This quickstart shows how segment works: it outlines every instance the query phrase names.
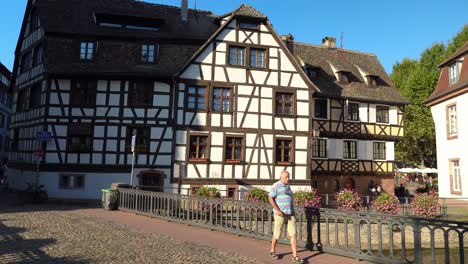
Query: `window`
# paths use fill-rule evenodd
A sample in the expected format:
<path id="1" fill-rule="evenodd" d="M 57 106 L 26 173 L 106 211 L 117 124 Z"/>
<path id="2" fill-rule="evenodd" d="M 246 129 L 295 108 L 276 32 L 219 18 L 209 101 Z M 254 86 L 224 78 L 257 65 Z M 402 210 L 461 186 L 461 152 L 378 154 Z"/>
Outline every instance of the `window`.
<path id="1" fill-rule="evenodd" d="M 450 160 L 450 173 L 451 189 L 451 193 L 454 194 L 461 194 L 461 178 L 459 160 L 457 159 L 453 160 Z"/>
<path id="2" fill-rule="evenodd" d="M 316 118 L 327 119 L 328 117 L 328 103 L 327 99 L 314 99 L 314 117 Z"/>
<path id="3" fill-rule="evenodd" d="M 151 105 L 153 104 L 154 86 L 154 82 L 152 81 L 131 81 L 129 84 L 128 105 L 131 106 L 136 106 Z"/>
<path id="4" fill-rule="evenodd" d="M 0 113 L 0 128 L 3 128 L 5 124 L 5 115 L 2 113 Z"/>
<path id="5" fill-rule="evenodd" d="M 389 107 L 387 106 L 383 106 L 377 105 L 376 108 L 376 122 L 379 123 L 389 123 Z"/>
<path id="6" fill-rule="evenodd" d="M 80 59 L 83 60 L 93 60 L 94 46 L 95 46 L 94 42 L 81 42 L 80 49 Z"/>
<path id="7" fill-rule="evenodd" d="M 347 140 L 343 141 L 343 158 L 346 159 L 356 159 L 357 157 L 357 150 L 356 146 L 357 142 L 355 141 L 345 141 Z"/>
<path id="8" fill-rule="evenodd" d="M 29 102 L 30 109 L 37 108 L 41 106 L 41 105 L 42 88 L 40 83 L 35 85 L 31 88 Z"/>
<path id="9" fill-rule="evenodd" d="M 265 68 L 265 50 L 263 49 L 251 48 L 250 51 L 250 66 L 253 67 L 261 68 Z"/>
<path id="10" fill-rule="evenodd" d="M 33 65 L 34 66 L 41 64 L 43 60 L 43 52 L 42 45 L 38 45 L 34 50 Z"/>
<path id="11" fill-rule="evenodd" d="M 449 66 L 449 85 L 451 85 L 457 82 L 459 78 L 458 65 L 458 63 L 455 63 Z"/>
<path id="12" fill-rule="evenodd" d="M 318 140 L 314 140 L 312 144 L 312 157 L 319 158 L 326 158 L 327 156 L 327 143 L 326 139 L 316 139 Z"/>
<path id="13" fill-rule="evenodd" d="M 245 61 L 245 49 L 246 48 L 242 47 L 231 46 L 229 49 L 229 61 L 230 65 L 237 65 L 244 66 L 245 64 L 244 59 Z"/>
<path id="14" fill-rule="evenodd" d="M 248 29 L 258 29 L 259 27 L 259 23 L 253 22 L 239 22 L 238 24 L 239 28 Z"/>
<path id="15" fill-rule="evenodd" d="M 373 156 L 374 160 L 385 160 L 386 158 L 386 146 L 385 142 L 374 142 L 373 145 Z"/>
<path id="16" fill-rule="evenodd" d="M 155 62 L 157 57 L 159 45 L 149 44 L 143 44 L 141 47 L 141 62 L 144 63 L 153 63 Z"/>
<path id="17" fill-rule="evenodd" d="M 280 93 L 276 93 L 276 114 L 285 115 L 293 115 L 294 113 L 294 106 L 293 108 L 294 102 L 294 94 L 292 93 L 288 93 L 278 92 Z"/>
<path id="18" fill-rule="evenodd" d="M 26 52 L 21 58 L 20 72 L 24 72 L 30 68 L 31 67 L 32 59 L 31 52 Z"/>
<path id="19" fill-rule="evenodd" d="M 39 28 L 41 26 L 39 16 L 37 14 L 37 10 L 35 9 L 31 12 L 30 19 L 30 32 L 32 32 Z"/>
<path id="20" fill-rule="evenodd" d="M 376 76 L 373 76 L 369 75 L 368 77 L 367 75 L 368 86 L 371 87 L 377 87 L 378 85 L 378 78 L 380 77 Z"/>
<path id="21" fill-rule="evenodd" d="M 289 164 L 293 162 L 293 158 L 292 155 L 293 151 L 292 146 L 292 140 L 290 139 L 276 139 L 276 162 L 279 164 Z"/>
<path id="22" fill-rule="evenodd" d="M 20 134 L 20 130 L 19 128 L 15 128 L 13 132 L 13 138 L 11 144 L 11 151 L 15 152 L 19 150 L 19 142 Z"/>
<path id="23" fill-rule="evenodd" d="M 93 127 L 91 124 L 83 123 L 78 123 L 74 124 L 70 124 L 68 127 L 68 152 L 81 153 L 91 152 L 92 150 L 93 131 Z"/>
<path id="24" fill-rule="evenodd" d="M 136 134 L 135 151 L 137 153 L 147 153 L 149 152 L 150 142 L 150 129 L 149 127 L 139 126 L 128 126 L 127 129 L 126 133 L 127 149 L 126 147 L 127 152 L 131 152 L 132 137 L 134 134 L 134 130 L 136 130 Z"/>
<path id="25" fill-rule="evenodd" d="M 456 137 L 458 133 L 457 120 L 457 112 L 456 105 L 451 105 L 447 107 L 448 126 L 448 136 L 449 138 L 454 137 Z"/>
<path id="26" fill-rule="evenodd" d="M 353 121 L 359 121 L 359 103 L 348 103 L 347 116 L 348 120 Z"/>
<path id="27" fill-rule="evenodd" d="M 83 189 L 84 187 L 84 175 L 60 175 L 59 178 L 59 187 L 63 189 Z"/>
<path id="28" fill-rule="evenodd" d="M 237 197 L 237 188 L 235 187 L 228 187 L 227 190 L 227 198 L 231 198 L 236 199 Z"/>
<path id="29" fill-rule="evenodd" d="M 96 23 L 98 26 L 107 27 L 126 29 L 144 30 L 157 31 L 160 29 L 160 25 L 164 23 L 164 21 L 160 19 L 147 18 L 134 16 L 129 16 L 109 14 L 100 14 L 95 14 L 96 19 Z"/>
<path id="30" fill-rule="evenodd" d="M 195 86 L 189 86 L 188 90 L 187 107 L 188 108 L 194 110 L 206 110 L 206 93 L 207 91 L 205 87 Z"/>
<path id="31" fill-rule="evenodd" d="M 239 162 L 243 160 L 242 149 L 243 151 L 243 138 L 241 137 L 226 137 L 225 159 L 226 162 L 232 161 L 236 161 Z"/>
<path id="32" fill-rule="evenodd" d="M 232 98 L 231 93 L 231 89 L 229 88 L 214 88 L 213 91 L 213 98 L 212 105 L 213 111 L 226 112 L 232 112 L 231 105 Z"/>
<path id="33" fill-rule="evenodd" d="M 17 101 L 17 107 L 16 111 L 19 112 L 25 111 L 28 110 L 27 92 L 27 91 L 28 90 L 24 89 L 18 92 Z"/>
<path id="34" fill-rule="evenodd" d="M 94 107 L 96 103 L 97 80 L 73 80 L 71 85 L 70 100 L 70 105 L 76 107 Z"/>
<path id="35" fill-rule="evenodd" d="M 340 84 L 349 84 L 350 82 L 350 74 L 349 72 L 341 71 L 339 72 L 338 73 L 338 80 Z"/>
<path id="36" fill-rule="evenodd" d="M 317 78 L 318 74 L 318 69 L 313 67 L 306 67 L 306 72 L 307 76 L 311 79 L 313 79 Z"/>
<path id="37" fill-rule="evenodd" d="M 205 161 L 208 160 L 208 136 L 195 135 L 191 135 L 193 136 L 190 136 L 190 144 L 189 159 L 192 160 L 201 160 Z"/>

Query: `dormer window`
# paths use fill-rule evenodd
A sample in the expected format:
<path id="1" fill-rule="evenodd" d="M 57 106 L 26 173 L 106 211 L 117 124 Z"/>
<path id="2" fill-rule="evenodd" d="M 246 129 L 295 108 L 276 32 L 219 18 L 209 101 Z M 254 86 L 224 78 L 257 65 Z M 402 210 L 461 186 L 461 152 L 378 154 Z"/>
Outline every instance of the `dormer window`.
<path id="1" fill-rule="evenodd" d="M 341 71 L 339 72 L 338 73 L 338 82 L 341 84 L 349 84 L 350 82 L 350 72 Z"/>
<path id="2" fill-rule="evenodd" d="M 259 23 L 257 22 L 250 22 L 246 21 L 242 21 L 238 23 L 238 27 L 244 29 L 258 29 L 259 27 Z"/>
<path id="3" fill-rule="evenodd" d="M 369 87 L 377 87 L 378 85 L 378 78 L 380 77 L 376 76 L 368 75 L 367 78 L 367 82 Z"/>
<path id="4" fill-rule="evenodd" d="M 459 78 L 459 74 L 458 63 L 455 63 L 449 66 L 449 85 L 451 85 L 457 82 Z"/>
<path id="5" fill-rule="evenodd" d="M 306 67 L 305 71 L 306 71 L 307 76 L 311 79 L 313 79 L 317 78 L 318 74 L 318 69 L 313 67 Z"/>
<path id="6" fill-rule="evenodd" d="M 159 31 L 160 27 L 164 22 L 164 20 L 151 18 L 139 17 L 126 16 L 110 14 L 95 14 L 96 20 L 96 25 L 103 27 L 107 27 L 127 29 L 144 30 L 155 31 Z"/>

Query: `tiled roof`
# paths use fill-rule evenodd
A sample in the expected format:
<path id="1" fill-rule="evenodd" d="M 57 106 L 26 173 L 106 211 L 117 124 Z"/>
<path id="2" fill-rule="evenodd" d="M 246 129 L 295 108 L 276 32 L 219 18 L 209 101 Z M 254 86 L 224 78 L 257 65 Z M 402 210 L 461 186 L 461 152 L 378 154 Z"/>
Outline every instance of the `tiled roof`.
<path id="1" fill-rule="evenodd" d="M 66 0 L 38 0 L 37 6 L 42 24 L 46 33 L 50 32 L 107 36 L 117 36 L 137 38 L 176 38 L 205 40 L 217 29 L 216 20 L 216 16 L 210 12 L 190 9 L 188 11 L 188 22 L 184 23 L 181 19 L 180 8 L 171 6 L 155 4 L 131 0 L 82 0 L 78 1 Z M 95 22 L 95 14 L 106 14 L 130 16 L 134 17 L 156 19 L 164 21 L 159 31 L 135 30 L 127 30 L 119 28 L 105 27 L 97 26 Z"/>
<path id="2" fill-rule="evenodd" d="M 7 78 L 11 78 L 11 73 L 9 69 L 0 62 L 0 73 L 1 73 L 7 77 Z"/>
<path id="3" fill-rule="evenodd" d="M 438 67 L 442 67 L 444 66 L 453 60 L 464 55 L 466 53 L 468 53 L 468 41 L 466 41 L 462 47 L 457 50 L 457 51 L 448 58 L 438 65 Z"/>
<path id="4" fill-rule="evenodd" d="M 266 16 L 254 8 L 248 5 L 244 4 L 243 4 L 235 11 L 235 15 L 252 17 L 261 18 L 266 18 Z"/>
<path id="5" fill-rule="evenodd" d="M 218 16 L 218 18 L 222 18 L 233 15 L 241 16 L 246 17 L 251 17 L 256 18 L 265 19 L 268 17 L 266 16 L 254 8 L 246 4 L 242 4 L 240 7 L 235 10 L 222 15 Z"/>
<path id="6" fill-rule="evenodd" d="M 38 0 L 37 5 L 42 25 L 46 33 L 47 43 L 47 56 L 44 61 L 46 71 L 58 74 L 110 74 L 156 77 L 165 77 L 169 78 L 181 68 L 190 58 L 200 45 L 210 37 L 217 29 L 216 16 L 210 12 L 188 9 L 188 22 L 181 21 L 181 8 L 130 0 Z M 96 25 L 95 14 L 114 15 L 124 17 L 134 17 L 162 21 L 159 31 L 126 29 L 101 26 Z M 85 39 L 99 39 L 96 61 L 91 63 L 78 61 L 79 56 L 78 50 L 80 38 L 63 38 L 64 34 L 72 34 Z M 143 64 L 139 62 L 139 42 L 149 42 L 153 40 L 160 43 L 160 55 L 156 64 Z M 118 39 L 124 39 L 129 41 L 119 41 Z M 117 39 L 114 43 L 112 39 Z"/>
<path id="7" fill-rule="evenodd" d="M 311 81 L 320 89 L 320 93 L 326 96 L 341 97 L 352 99 L 360 99 L 383 102 L 401 104 L 405 104 L 409 101 L 403 97 L 395 87 L 376 56 L 372 54 L 336 48 L 332 48 L 296 42 L 294 45 L 294 55 L 301 61 L 307 65 L 319 69 L 318 76 Z M 332 66 L 337 71 L 343 71 L 350 72 L 352 76 L 350 78 L 351 82 L 345 85 L 338 82 L 333 71 Z M 369 75 L 378 76 L 380 80 L 377 87 L 369 87 L 362 76 Z"/>

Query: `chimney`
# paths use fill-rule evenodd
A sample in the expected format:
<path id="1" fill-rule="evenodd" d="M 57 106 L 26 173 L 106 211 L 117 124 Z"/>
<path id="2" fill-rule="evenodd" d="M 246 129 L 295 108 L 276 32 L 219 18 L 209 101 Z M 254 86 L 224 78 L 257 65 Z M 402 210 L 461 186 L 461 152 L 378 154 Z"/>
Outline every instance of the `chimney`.
<path id="1" fill-rule="evenodd" d="M 336 48 L 336 38 L 328 36 L 326 36 L 326 37 L 322 39 L 322 46 L 332 48 Z"/>
<path id="2" fill-rule="evenodd" d="M 292 54 L 294 54 L 294 36 L 290 33 L 286 35 L 281 35 L 280 37 L 282 41 L 286 44 L 287 48 L 289 49 Z"/>
<path id="3" fill-rule="evenodd" d="M 188 0 L 182 0 L 181 5 L 181 20 L 184 24 L 185 23 L 188 21 Z"/>

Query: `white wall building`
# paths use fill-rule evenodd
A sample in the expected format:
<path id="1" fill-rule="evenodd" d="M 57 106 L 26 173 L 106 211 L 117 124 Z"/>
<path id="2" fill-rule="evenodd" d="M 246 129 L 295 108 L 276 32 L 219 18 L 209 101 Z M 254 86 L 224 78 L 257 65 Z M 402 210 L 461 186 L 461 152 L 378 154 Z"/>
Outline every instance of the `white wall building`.
<path id="1" fill-rule="evenodd" d="M 468 113 L 468 42 L 466 42 L 463 47 L 458 50 L 438 67 L 442 68 L 438 83 L 433 93 L 425 102 L 431 109 L 435 124 L 436 134 L 437 158 L 439 193 L 440 197 L 449 198 L 468 198 L 468 153 L 466 149 L 468 146 L 468 119 L 466 113 Z"/>

